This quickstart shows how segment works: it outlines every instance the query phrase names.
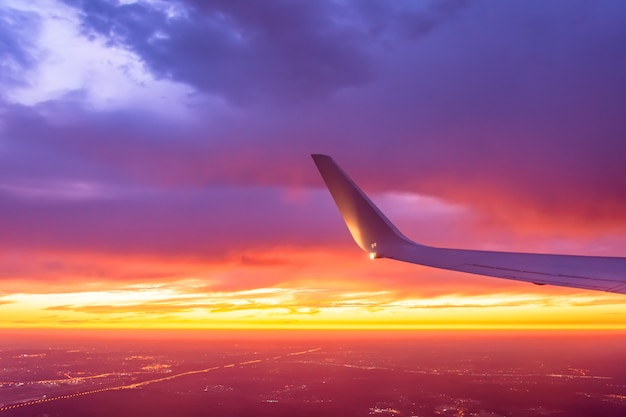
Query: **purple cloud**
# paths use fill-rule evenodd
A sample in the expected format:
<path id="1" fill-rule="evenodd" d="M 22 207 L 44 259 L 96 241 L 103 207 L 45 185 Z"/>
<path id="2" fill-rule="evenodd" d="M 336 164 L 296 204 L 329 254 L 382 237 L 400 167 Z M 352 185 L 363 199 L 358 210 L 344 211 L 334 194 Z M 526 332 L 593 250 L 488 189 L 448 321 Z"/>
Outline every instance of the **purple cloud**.
<path id="1" fill-rule="evenodd" d="M 331 153 L 368 192 L 393 191 L 427 194 L 467 206 L 498 223 L 560 232 L 620 235 L 626 229 L 626 117 L 626 54 L 624 50 L 626 7 L 620 2 L 438 2 L 419 9 L 409 3 L 375 2 L 263 2 L 177 2 L 173 12 L 145 2 L 125 4 L 103 1 L 66 1 L 82 13 L 84 34 L 106 39 L 110 48 L 123 48 L 138 57 L 153 75 L 190 85 L 199 97 L 221 97 L 226 101 L 208 105 L 200 99 L 185 108 L 189 118 L 169 118 L 132 105 L 111 110 L 95 109 L 79 91 L 31 106 L 2 102 L 0 141 L 0 210 L 3 234 L 0 244 L 128 252 L 216 254 L 267 246 L 349 243 L 327 194 L 315 193 L 322 201 L 311 202 L 305 189 L 323 187 L 308 155 L 314 152 Z M 21 62 L 20 36 L 6 31 L 11 59 Z M 304 204 L 291 204 L 285 196 L 302 192 Z"/>
<path id="2" fill-rule="evenodd" d="M 35 64 L 36 60 L 32 55 L 33 41 L 33 32 L 37 32 L 39 28 L 39 21 L 35 13 L 22 11 L 8 7 L 4 8 L 0 8 L 0 83 L 13 84 L 24 84 L 26 81 L 22 78 L 25 72 Z"/>
<path id="3" fill-rule="evenodd" d="M 260 3 L 241 1 L 183 1 L 170 3 L 168 8 L 140 2 L 125 4 L 103 0 L 93 1 L 65 0 L 83 12 L 83 24 L 86 32 L 105 36 L 111 44 L 127 48 L 137 54 L 155 75 L 190 84 L 200 91 L 219 96 L 238 104 L 254 102 L 292 103 L 321 97 L 370 82 L 374 77 L 376 53 L 383 44 L 391 45 L 398 34 L 411 37 L 428 33 L 466 2 L 457 0 L 434 2 L 421 10 L 411 3 L 367 2 L 293 2 L 274 0 Z"/>

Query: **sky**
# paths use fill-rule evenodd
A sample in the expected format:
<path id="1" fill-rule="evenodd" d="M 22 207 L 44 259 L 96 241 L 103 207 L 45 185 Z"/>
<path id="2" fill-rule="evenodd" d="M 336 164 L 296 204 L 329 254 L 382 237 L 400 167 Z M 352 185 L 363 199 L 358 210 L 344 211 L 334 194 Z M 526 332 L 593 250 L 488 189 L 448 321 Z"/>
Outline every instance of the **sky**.
<path id="1" fill-rule="evenodd" d="M 387 0 L 246 1 L 238 0 L 4 0 L 0 6 L 0 328 L 287 329 L 626 328 L 625 295 L 535 285 L 434 269 L 386 260 L 371 260 L 355 246 L 309 155 L 314 153 L 330 154 L 407 236 L 423 244 L 444 247 L 626 257 L 626 3 L 620 0 L 587 1 Z"/>

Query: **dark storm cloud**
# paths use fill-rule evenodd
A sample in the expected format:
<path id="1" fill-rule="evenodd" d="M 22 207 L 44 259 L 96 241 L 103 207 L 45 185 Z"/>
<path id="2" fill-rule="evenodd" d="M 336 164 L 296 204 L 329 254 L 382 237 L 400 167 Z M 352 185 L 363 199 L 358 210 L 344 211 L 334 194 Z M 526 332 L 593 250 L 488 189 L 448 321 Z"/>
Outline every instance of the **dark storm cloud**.
<path id="1" fill-rule="evenodd" d="M 445 17 L 464 5 L 464 1 L 450 1 L 434 2 L 423 10 L 412 10 L 411 2 L 338 2 L 329 0 L 298 2 L 279 0 L 256 2 L 235 0 L 185 1 L 169 3 L 173 7 L 178 7 L 179 14 L 173 15 L 164 8 L 145 3 L 120 4 L 104 0 L 65 0 L 81 10 L 86 32 L 104 35 L 110 43 L 130 49 L 138 55 L 155 75 L 190 84 L 201 91 L 220 96 L 239 104 L 253 101 L 294 102 L 327 95 L 347 87 L 362 85 L 373 78 L 373 45 L 392 41 L 397 32 L 412 37 L 429 33 Z"/>

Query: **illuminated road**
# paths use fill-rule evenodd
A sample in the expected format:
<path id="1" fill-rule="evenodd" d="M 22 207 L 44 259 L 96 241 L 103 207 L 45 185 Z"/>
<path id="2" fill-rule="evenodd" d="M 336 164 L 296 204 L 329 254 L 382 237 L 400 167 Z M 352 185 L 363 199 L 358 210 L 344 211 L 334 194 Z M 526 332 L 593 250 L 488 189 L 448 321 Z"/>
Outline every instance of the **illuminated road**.
<path id="1" fill-rule="evenodd" d="M 73 377 L 67 373 L 62 373 L 67 377 L 62 379 L 37 380 L 33 381 L 29 381 L 29 383 L 34 384 L 38 384 L 42 385 L 49 384 L 72 383 L 76 383 L 96 379 L 111 377 L 116 377 L 133 374 L 132 375 L 148 374 L 151 372 L 143 371 L 139 372 L 136 371 L 132 372 L 116 372 L 104 373 L 96 375 L 86 376 L 77 376 Z M 0 385 L 15 385 L 18 384 L 14 381 L 0 381 Z"/>
<path id="2" fill-rule="evenodd" d="M 611 380 L 613 377 L 607 376 L 578 374 L 574 373 L 570 374 L 559 374 L 551 373 L 547 374 L 541 373 L 526 373 L 504 372 L 493 373 L 485 372 L 473 372 L 461 369 L 426 369 L 422 370 L 412 369 L 401 369 L 389 367 L 359 365 L 348 363 L 309 362 L 321 366 L 334 366 L 367 370 L 399 371 L 409 373 L 440 376 L 452 375 L 473 377 L 480 378 L 539 378 L 543 377 L 548 378 L 577 379 Z"/>
<path id="3" fill-rule="evenodd" d="M 246 361 L 238 363 L 231 363 L 226 365 L 210 367 L 203 369 L 189 371 L 137 383 L 116 386 L 85 391 L 69 394 L 52 397 L 48 397 L 15 404 L 7 405 L 0 408 L 0 412 L 7 411 L 38 404 L 74 398 L 75 397 L 90 395 L 108 391 L 139 388 L 150 384 L 168 381 L 185 376 L 209 372 L 220 369 L 229 368 L 233 368 L 237 366 L 243 366 L 268 361 L 280 359 L 284 357 L 291 356 L 301 355 L 314 352 L 322 348 L 316 348 L 303 351 L 289 353 L 284 355 L 261 359 Z M 92 378 L 96 378 L 112 374 L 104 374 L 84 378 L 82 379 Z"/>

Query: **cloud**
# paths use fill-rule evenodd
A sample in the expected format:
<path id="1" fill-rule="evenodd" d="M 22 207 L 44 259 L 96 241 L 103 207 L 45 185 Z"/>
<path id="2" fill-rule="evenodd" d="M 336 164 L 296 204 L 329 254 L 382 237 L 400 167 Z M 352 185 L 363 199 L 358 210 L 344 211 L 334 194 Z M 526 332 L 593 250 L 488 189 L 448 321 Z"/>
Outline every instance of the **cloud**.
<path id="1" fill-rule="evenodd" d="M 178 13 L 146 3 L 117 4 L 106 1 L 68 2 L 82 8 L 86 30 L 104 35 L 114 44 L 127 48 L 140 56 L 154 74 L 190 84 L 204 92 L 220 96 L 237 103 L 268 98 L 295 100 L 299 97 L 323 94 L 339 88 L 362 83 L 369 78 L 357 32 L 329 21 L 326 14 L 331 12 L 332 2 L 312 3 L 267 2 L 262 5 L 240 2 L 201 2 L 175 3 Z"/>
<path id="2" fill-rule="evenodd" d="M 111 44 L 128 49 L 139 56 L 155 75 L 186 83 L 205 93 L 219 96 L 239 105 L 254 102 L 289 103 L 327 96 L 347 88 L 356 87 L 369 82 L 376 76 L 371 54 L 384 43 L 392 43 L 398 34 L 413 37 L 426 35 L 467 2 L 459 1 L 429 2 L 417 6 L 408 2 L 338 2 L 332 1 L 304 2 L 266 1 L 261 4 L 242 1 L 215 1 L 145 2 L 119 3 L 103 0 L 93 1 L 65 0 L 82 11 L 84 31 L 106 37 Z"/>
<path id="3" fill-rule="evenodd" d="M 9 6 L 0 8 L 0 85 L 11 86 L 27 83 L 23 77 L 34 65 L 36 61 L 34 54 L 33 34 L 38 32 L 39 26 L 39 20 L 37 14 L 16 9 Z"/>
<path id="4" fill-rule="evenodd" d="M 548 299 L 542 296 L 523 294 L 494 294 L 462 297 L 454 296 L 442 296 L 411 298 L 399 297 L 388 291 L 379 292 L 365 291 L 355 293 L 347 291 L 327 291 L 270 288 L 258 290 L 196 294 L 195 296 L 171 297 L 145 302 L 118 304 L 87 304 L 53 305 L 43 309 L 49 311 L 75 312 L 99 315 L 118 315 L 122 314 L 145 315 L 167 315 L 202 311 L 208 314 L 242 312 L 252 311 L 301 315 L 313 315 L 338 311 L 361 311 L 370 313 L 399 314 L 418 314 L 419 310 L 479 309 L 481 314 L 489 314 L 482 310 L 509 308 L 513 310 L 527 308 L 561 309 L 568 306 L 614 306 L 619 303 L 618 297 L 591 297 L 583 295 L 577 297 Z"/>
<path id="5" fill-rule="evenodd" d="M 111 47 L 131 48 L 156 75 L 175 77 L 205 92 L 247 102 L 246 91 L 263 98 L 256 105 L 188 109 L 194 122 L 163 119 L 141 109 L 93 112 L 78 101 L 59 100 L 28 109 L 5 105 L 3 173 L 15 177 L 51 175 L 110 182 L 139 182 L 153 186 L 198 186 L 213 184 L 249 186 L 320 187 L 320 182 L 308 158 L 309 152 L 331 152 L 369 192 L 388 190 L 432 195 L 449 202 L 472 207 L 499 225 L 516 225 L 520 232 L 552 228 L 570 234 L 609 233 L 624 231 L 626 182 L 623 172 L 625 126 L 620 116 L 626 95 L 621 41 L 625 34 L 620 19 L 626 12 L 620 3 L 607 2 L 602 8 L 582 3 L 565 9 L 541 2 L 492 6 L 479 3 L 448 2 L 406 15 L 388 3 L 308 3 L 298 6 L 272 2 L 261 10 L 240 2 L 177 3 L 176 12 L 147 3 L 117 4 L 102 2 L 71 3 L 82 10 L 85 28 L 110 39 Z M 331 67 L 328 80 L 294 70 L 287 76 L 263 70 L 265 64 L 287 71 L 290 62 L 315 72 L 313 62 L 322 62 Z M 349 60 L 372 75 L 343 90 L 349 83 L 336 74 L 352 73 L 334 58 Z M 412 22 L 435 19 L 427 36 L 410 37 L 405 16 Z M 226 42 L 226 37 L 246 30 L 254 33 L 244 53 Z M 284 41 L 316 45 L 297 49 L 306 59 L 292 54 Z M 162 30 L 168 35 L 145 45 L 148 34 Z M 159 65 L 184 67 L 188 70 L 160 69 Z M 313 94 L 323 94 L 314 100 L 295 100 Z M 350 19 L 332 19 L 337 13 L 349 14 Z M 311 82 L 311 93 L 296 84 Z M 350 36 L 339 36 L 334 30 L 349 31 Z M 263 99 L 283 104 L 263 105 Z M 222 27 L 210 18 L 223 18 Z M 347 47 L 352 38 L 360 47 Z M 193 32 L 196 22 L 203 31 Z"/>

